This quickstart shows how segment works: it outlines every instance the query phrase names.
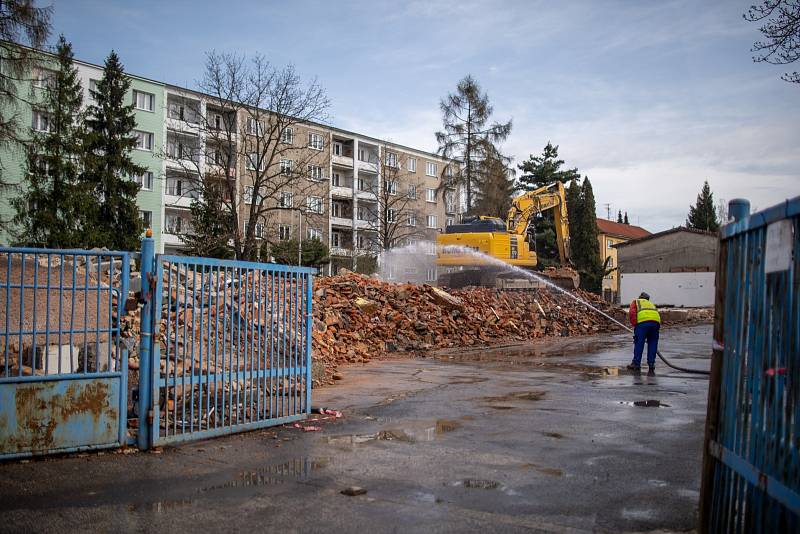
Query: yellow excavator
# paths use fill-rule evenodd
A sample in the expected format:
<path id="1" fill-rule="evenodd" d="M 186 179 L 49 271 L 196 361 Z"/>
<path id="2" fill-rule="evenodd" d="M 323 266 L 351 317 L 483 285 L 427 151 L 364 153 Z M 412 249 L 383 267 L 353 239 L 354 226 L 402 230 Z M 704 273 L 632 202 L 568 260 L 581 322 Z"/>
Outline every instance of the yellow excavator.
<path id="1" fill-rule="evenodd" d="M 533 218 L 548 210 L 553 210 L 559 258 L 562 266 L 568 266 L 570 260 L 569 237 L 569 224 L 564 185 L 560 181 L 514 197 L 505 222 L 498 217 L 481 216 L 468 219 L 459 224 L 449 225 L 437 239 L 437 265 L 440 272 L 437 282 L 439 286 L 457 288 L 470 285 L 514 289 L 523 289 L 541 286 L 534 278 L 525 276 L 525 271 L 534 271 L 538 264 L 534 242 L 535 238 Z M 570 269 L 554 270 L 548 275 L 552 281 L 563 287 L 573 289 L 578 287 L 578 276 Z"/>

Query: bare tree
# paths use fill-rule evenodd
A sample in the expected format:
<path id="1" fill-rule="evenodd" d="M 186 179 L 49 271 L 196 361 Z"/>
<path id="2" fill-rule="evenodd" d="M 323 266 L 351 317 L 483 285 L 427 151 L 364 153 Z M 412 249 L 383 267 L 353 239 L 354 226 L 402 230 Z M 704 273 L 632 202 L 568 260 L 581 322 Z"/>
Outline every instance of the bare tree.
<path id="1" fill-rule="evenodd" d="M 329 102 L 324 90 L 315 80 L 304 84 L 292 66 L 275 67 L 259 54 L 247 61 L 242 55 L 212 52 L 207 54 L 204 76 L 198 83 L 200 91 L 208 95 L 204 103 L 188 105 L 181 113 L 191 113 L 199 131 L 199 138 L 167 145 L 167 157 L 180 163 L 184 176 L 191 184 L 187 192 L 193 196 L 193 218 L 198 219 L 203 211 L 217 214 L 212 236 L 215 243 L 227 243 L 236 259 L 256 258 L 267 228 L 274 228 L 278 211 L 299 209 L 313 213 L 321 208 L 317 204 L 307 206 L 307 199 L 326 198 L 327 181 L 324 175 L 329 142 L 321 126 L 316 130 L 313 125 L 326 121 Z M 194 236 L 183 238 L 187 242 L 203 239 L 204 225 L 193 228 Z M 218 214 L 227 214 L 220 223 Z"/>
<path id="2" fill-rule="evenodd" d="M 758 5 L 752 5 L 744 15 L 745 20 L 752 22 L 764 22 L 759 29 L 766 40 L 754 42 L 751 51 L 758 54 L 752 58 L 756 62 L 764 62 L 777 65 L 783 65 L 792 63 L 800 59 L 800 3 L 796 0 L 764 0 Z M 787 72 L 782 75 L 783 80 L 794 83 L 800 83 L 800 72 Z"/>
<path id="3" fill-rule="evenodd" d="M 423 182 L 417 179 L 414 173 L 408 171 L 408 157 L 384 143 L 381 149 L 383 160 L 378 166 L 380 179 L 373 182 L 369 191 L 375 195 L 376 201 L 367 207 L 368 221 L 368 229 L 374 236 L 370 241 L 370 247 L 376 253 L 396 247 L 409 240 L 425 237 L 425 223 L 423 211 L 419 209 L 420 195 L 424 193 Z"/>
<path id="4" fill-rule="evenodd" d="M 19 127 L 20 111 L 18 105 L 20 101 L 31 103 L 27 93 L 20 93 L 21 83 L 33 81 L 47 83 L 47 77 L 33 71 L 41 58 L 34 49 L 43 48 L 50 34 L 52 7 L 36 7 L 33 0 L 5 0 L 0 3 L 0 58 L 2 65 L 0 72 L 0 148 L 15 148 L 25 145 L 29 139 L 18 134 L 29 130 Z M 0 192 L 11 185 L 4 175 L 8 162 L 0 161 Z M 0 220 L 0 229 L 9 221 Z"/>

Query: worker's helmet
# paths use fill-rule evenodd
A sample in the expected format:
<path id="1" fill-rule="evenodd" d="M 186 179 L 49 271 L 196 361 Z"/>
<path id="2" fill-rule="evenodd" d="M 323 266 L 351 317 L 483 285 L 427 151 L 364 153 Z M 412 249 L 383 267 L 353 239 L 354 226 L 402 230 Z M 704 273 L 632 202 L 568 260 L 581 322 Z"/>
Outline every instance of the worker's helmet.
<path id="1" fill-rule="evenodd" d="M 639 298 L 641 299 L 650 300 L 650 295 L 647 293 L 643 291 L 640 295 Z"/>

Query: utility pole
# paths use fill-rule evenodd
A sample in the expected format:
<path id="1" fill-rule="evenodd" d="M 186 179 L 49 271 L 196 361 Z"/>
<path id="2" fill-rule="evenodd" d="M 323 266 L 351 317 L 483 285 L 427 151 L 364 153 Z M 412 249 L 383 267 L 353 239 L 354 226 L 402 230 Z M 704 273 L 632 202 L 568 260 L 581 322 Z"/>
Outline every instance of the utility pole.
<path id="1" fill-rule="evenodd" d="M 611 220 L 611 204 L 609 203 L 605 203 L 604 206 L 606 207 L 607 211 L 607 220 Z"/>

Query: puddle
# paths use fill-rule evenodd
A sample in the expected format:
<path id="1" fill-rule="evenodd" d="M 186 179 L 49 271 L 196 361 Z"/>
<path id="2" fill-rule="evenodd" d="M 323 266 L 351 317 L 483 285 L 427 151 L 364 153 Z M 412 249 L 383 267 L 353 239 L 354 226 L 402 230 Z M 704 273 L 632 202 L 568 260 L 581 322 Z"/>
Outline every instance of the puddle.
<path id="1" fill-rule="evenodd" d="M 461 484 L 466 488 L 475 489 L 497 489 L 500 485 L 497 481 L 481 479 L 464 479 Z"/>
<path id="2" fill-rule="evenodd" d="M 495 405 L 489 405 L 488 407 L 492 409 L 499 410 L 511 410 L 515 408 L 512 406 L 507 406 L 499 405 L 501 406 Z"/>
<path id="3" fill-rule="evenodd" d="M 524 469 L 533 469 L 541 474 L 549 476 L 560 477 L 564 476 L 564 473 L 562 469 L 547 467 L 543 467 L 536 464 L 531 463 L 527 463 L 520 466 Z"/>
<path id="4" fill-rule="evenodd" d="M 520 400 L 533 401 L 540 401 L 547 393 L 543 391 L 525 391 L 523 392 L 510 392 L 504 395 L 500 396 L 483 397 L 481 400 L 485 402 L 500 402 Z"/>
<path id="5" fill-rule="evenodd" d="M 328 444 L 349 446 L 378 441 L 398 441 L 410 443 L 418 442 L 433 441 L 437 436 L 454 431 L 461 428 L 462 424 L 458 421 L 446 419 L 439 419 L 431 422 L 410 423 L 399 429 L 387 429 L 375 433 L 339 436 L 329 436 L 324 439 Z"/>
<path id="6" fill-rule="evenodd" d="M 652 479 L 648 480 L 648 482 L 651 486 L 662 488 L 660 487 L 665 487 L 669 484 L 665 481 L 656 479 Z"/>
<path id="7" fill-rule="evenodd" d="M 454 380 L 449 380 L 448 384 L 452 385 L 465 384 L 473 384 L 487 381 L 489 378 L 484 377 L 460 376 L 455 375 L 457 376 L 453 376 Z"/>
<path id="8" fill-rule="evenodd" d="M 330 458 L 297 458 L 281 464 L 276 464 L 253 470 L 240 472 L 236 478 L 226 483 L 203 488 L 198 491 L 203 492 L 225 489 L 282 484 L 292 479 L 307 479 L 312 472 L 328 467 Z"/>
<path id="9" fill-rule="evenodd" d="M 652 510 L 642 509 L 632 509 L 624 508 L 621 514 L 623 518 L 631 520 L 646 520 L 651 519 L 655 516 Z"/>
<path id="10" fill-rule="evenodd" d="M 144 503 L 133 503 L 128 505 L 127 509 L 132 512 L 149 511 L 159 513 L 168 512 L 175 509 L 191 505 L 195 502 L 194 499 L 167 499 L 160 501 L 156 501 Z"/>
<path id="11" fill-rule="evenodd" d="M 557 432 L 544 432 L 543 435 L 553 438 L 558 439 L 563 439 L 564 437 L 563 435 Z"/>
<path id="12" fill-rule="evenodd" d="M 655 399 L 647 399 L 649 400 L 627 401 L 620 401 L 619 404 L 630 406 L 643 407 L 653 408 L 666 407 L 670 407 L 670 405 L 664 403 L 659 400 Z"/>

